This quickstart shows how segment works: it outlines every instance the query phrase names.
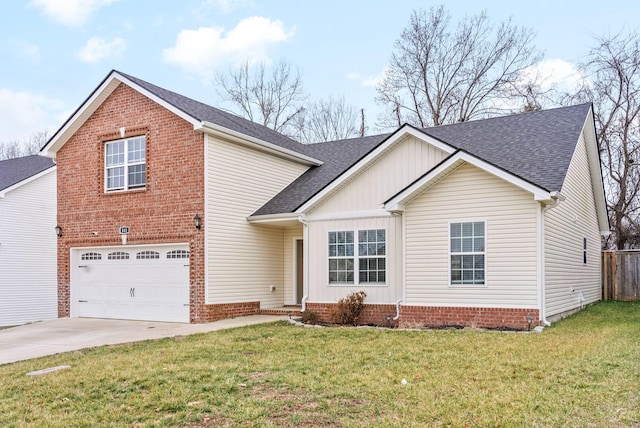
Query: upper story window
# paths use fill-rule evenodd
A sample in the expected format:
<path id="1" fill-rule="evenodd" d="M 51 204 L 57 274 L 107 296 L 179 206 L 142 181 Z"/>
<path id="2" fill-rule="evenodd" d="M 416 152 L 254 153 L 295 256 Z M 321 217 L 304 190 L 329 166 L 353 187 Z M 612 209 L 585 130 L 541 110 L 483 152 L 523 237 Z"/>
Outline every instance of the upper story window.
<path id="1" fill-rule="evenodd" d="M 144 188 L 146 184 L 146 143 L 144 135 L 136 137 L 113 141 L 105 143 L 105 191 L 126 190 Z"/>
<path id="2" fill-rule="evenodd" d="M 485 222 L 479 221 L 477 222 L 462 222 L 450 224 L 450 283 L 453 285 L 485 285 Z"/>

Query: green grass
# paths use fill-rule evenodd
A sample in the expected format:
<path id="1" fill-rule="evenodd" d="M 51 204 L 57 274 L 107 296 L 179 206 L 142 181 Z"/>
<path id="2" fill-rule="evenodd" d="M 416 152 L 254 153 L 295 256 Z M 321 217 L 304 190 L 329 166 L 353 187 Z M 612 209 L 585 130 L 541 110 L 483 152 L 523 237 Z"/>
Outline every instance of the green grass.
<path id="1" fill-rule="evenodd" d="M 506 333 L 468 330 L 408 331 L 361 328 L 305 328 L 279 323 L 121 346 L 108 346 L 0 366 L 0 426 L 31 426 L 64 427 L 73 426 L 300 427 L 369 426 L 536 427 L 605 427 L 640 426 L 640 303 L 602 302 L 548 328 L 541 334 Z M 68 365 L 72 368 L 38 377 L 26 377 L 27 372 L 59 365 Z"/>

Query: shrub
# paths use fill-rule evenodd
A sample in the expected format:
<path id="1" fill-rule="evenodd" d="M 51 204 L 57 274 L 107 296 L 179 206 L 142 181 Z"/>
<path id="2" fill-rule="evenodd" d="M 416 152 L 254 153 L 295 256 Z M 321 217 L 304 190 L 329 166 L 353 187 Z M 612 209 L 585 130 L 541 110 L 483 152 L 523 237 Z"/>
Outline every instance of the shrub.
<path id="1" fill-rule="evenodd" d="M 303 312 L 302 313 L 302 322 L 306 324 L 308 324 L 315 325 L 319 323 L 320 318 L 318 313 L 308 309 Z"/>
<path id="2" fill-rule="evenodd" d="M 345 297 L 339 300 L 335 308 L 331 312 L 331 318 L 334 323 L 348 325 L 356 325 L 359 318 L 364 308 L 364 300 L 367 295 L 365 291 L 351 292 Z"/>

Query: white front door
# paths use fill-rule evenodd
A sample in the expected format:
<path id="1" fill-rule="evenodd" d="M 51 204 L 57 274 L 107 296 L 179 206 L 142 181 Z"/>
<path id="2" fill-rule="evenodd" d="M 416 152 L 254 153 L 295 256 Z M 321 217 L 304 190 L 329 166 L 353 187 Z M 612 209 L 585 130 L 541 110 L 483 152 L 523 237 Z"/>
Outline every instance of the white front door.
<path id="1" fill-rule="evenodd" d="M 189 322 L 189 258 L 188 245 L 159 245 L 155 246 L 127 246 L 72 249 L 71 270 L 71 317 L 107 318 L 178 322 Z"/>

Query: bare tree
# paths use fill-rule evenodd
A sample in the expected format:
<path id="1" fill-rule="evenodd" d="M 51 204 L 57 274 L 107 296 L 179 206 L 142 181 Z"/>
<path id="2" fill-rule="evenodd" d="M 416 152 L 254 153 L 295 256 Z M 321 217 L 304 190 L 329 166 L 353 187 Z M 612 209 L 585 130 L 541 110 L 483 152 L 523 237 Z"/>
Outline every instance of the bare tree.
<path id="1" fill-rule="evenodd" d="M 37 154 L 47 141 L 49 136 L 49 130 L 45 130 L 43 131 L 37 132 L 27 139 L 23 141 L 16 140 L 14 141 L 0 143 L 0 160 L 9 159 L 30 155 Z"/>
<path id="2" fill-rule="evenodd" d="M 326 100 L 322 100 L 309 104 L 302 115 L 300 115 L 294 126 L 296 129 L 293 136 L 303 143 L 312 143 L 344 139 L 356 136 L 365 132 L 364 123 L 364 113 L 363 113 L 360 133 L 357 127 L 358 119 L 358 114 L 356 109 L 352 106 L 346 104 L 344 98 L 335 98 L 331 97 Z"/>
<path id="3" fill-rule="evenodd" d="M 422 127 L 465 121 L 504 112 L 506 103 L 513 95 L 513 88 L 522 71 L 538 61 L 540 57 L 532 45 L 534 35 L 532 30 L 513 26 L 510 19 L 494 28 L 485 11 L 475 16 L 465 17 L 453 26 L 450 15 L 443 5 L 426 12 L 422 10 L 412 12 L 409 24 L 395 43 L 395 49 L 384 78 L 377 88 L 377 101 L 387 109 L 378 120 L 379 127 L 398 126 L 406 122 Z"/>
<path id="4" fill-rule="evenodd" d="M 304 110 L 303 103 L 306 98 L 299 70 L 293 70 L 288 62 L 282 60 L 272 67 L 268 67 L 264 62 L 252 65 L 247 61 L 237 68 L 229 70 L 228 74 L 216 74 L 216 81 L 219 86 L 219 95 L 225 100 L 230 102 L 239 109 L 238 113 L 252 121 L 262 124 L 277 131 L 286 133 L 287 126 Z"/>
<path id="5" fill-rule="evenodd" d="M 640 248 L 640 39 L 637 33 L 631 33 L 626 35 L 618 34 L 614 36 L 596 38 L 597 45 L 592 49 L 581 66 L 582 72 L 587 76 L 588 82 L 577 96 L 568 98 L 568 102 L 583 101 L 592 101 L 594 106 L 594 115 L 605 183 L 607 203 L 612 231 L 610 242 L 604 244 L 617 249 Z"/>

